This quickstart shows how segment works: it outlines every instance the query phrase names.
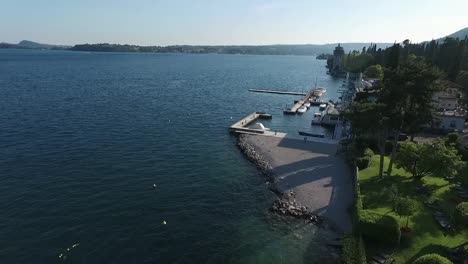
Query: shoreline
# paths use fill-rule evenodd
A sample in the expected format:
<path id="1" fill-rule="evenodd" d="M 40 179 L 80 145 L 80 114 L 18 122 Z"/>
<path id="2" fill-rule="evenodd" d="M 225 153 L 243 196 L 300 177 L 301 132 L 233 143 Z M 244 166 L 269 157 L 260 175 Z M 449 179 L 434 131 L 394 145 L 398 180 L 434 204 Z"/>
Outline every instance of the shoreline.
<path id="1" fill-rule="evenodd" d="M 269 189 L 276 194 L 277 198 L 269 209 L 273 213 L 285 216 L 290 216 L 301 219 L 305 219 L 305 223 L 312 223 L 321 228 L 325 228 L 337 234 L 342 235 L 351 231 L 351 218 L 346 200 L 338 203 L 336 198 L 347 198 L 350 207 L 352 199 L 352 191 L 342 187 L 353 186 L 345 180 L 352 180 L 342 175 L 338 175 L 344 181 L 341 188 L 329 188 L 330 181 L 322 183 L 321 174 L 320 167 L 331 168 L 318 163 L 312 159 L 318 159 L 319 163 L 326 163 L 325 158 L 338 163 L 338 167 L 342 169 L 340 165 L 348 165 L 339 163 L 340 159 L 335 156 L 336 146 L 328 143 L 310 142 L 305 144 L 305 149 L 300 148 L 304 144 L 301 140 L 278 136 L 241 134 L 237 138 L 237 145 L 241 151 L 257 168 L 266 179 Z M 310 152 L 310 148 L 324 147 L 326 143 L 328 154 Z M 289 148 L 286 144 L 299 145 L 299 148 Z M 297 185 L 297 179 L 300 179 L 301 183 Z M 333 179 L 335 174 L 327 177 Z"/>

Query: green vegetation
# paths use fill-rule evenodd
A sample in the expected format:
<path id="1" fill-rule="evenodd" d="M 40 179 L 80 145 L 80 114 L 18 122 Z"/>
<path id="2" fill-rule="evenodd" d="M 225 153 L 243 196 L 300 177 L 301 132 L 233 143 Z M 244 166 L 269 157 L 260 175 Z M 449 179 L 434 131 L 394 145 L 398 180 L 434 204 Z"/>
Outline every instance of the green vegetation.
<path id="1" fill-rule="evenodd" d="M 365 53 L 360 53 L 356 51 L 355 51 L 348 53 L 348 54 L 345 58 L 344 63 L 346 70 L 353 73 L 359 73 L 364 71 L 368 66 L 372 64 L 373 60 L 373 59 L 372 55 Z"/>
<path id="2" fill-rule="evenodd" d="M 357 157 L 355 162 L 359 169 L 363 169 L 369 167 L 372 161 L 374 154 L 374 153 L 370 148 L 366 148 L 363 153 L 359 153 L 359 154 Z"/>
<path id="3" fill-rule="evenodd" d="M 346 119 L 351 122 L 355 138 L 353 146 L 358 145 L 362 149 L 366 148 L 365 141 L 367 140 L 366 135 L 373 135 L 373 137 L 377 143 L 378 150 L 381 157 L 380 164 L 383 164 L 383 158 L 385 154 L 385 146 L 388 133 L 387 125 L 388 123 L 388 119 L 385 115 L 385 105 L 379 103 L 361 102 L 359 103 L 353 103 L 348 111 L 344 113 Z M 379 176 L 383 178 L 383 167 L 380 166 Z M 353 151 L 353 157 L 358 157 L 362 155 L 356 155 L 356 152 Z"/>
<path id="4" fill-rule="evenodd" d="M 439 176 L 437 175 L 449 177 L 454 176 L 457 172 L 461 162 L 460 157 L 455 149 L 449 145 L 449 147 L 441 141 L 436 141 L 435 143 L 417 144 L 413 142 L 405 142 L 399 144 L 399 150 L 395 161 L 397 166 L 404 168 L 407 171 L 411 172 L 413 177 L 420 179 L 428 175 Z"/>
<path id="5" fill-rule="evenodd" d="M 407 221 L 406 222 L 406 227 L 408 230 L 409 226 L 409 219 L 416 211 L 416 207 L 417 207 L 416 203 L 413 199 L 409 198 L 400 198 L 396 203 L 395 209 L 395 213 L 401 217 L 406 217 Z"/>
<path id="6" fill-rule="evenodd" d="M 400 199 L 400 196 L 397 185 L 395 184 L 390 185 L 392 186 L 385 186 L 383 190 L 383 194 L 386 199 L 390 202 L 392 206 L 392 210 L 395 211 L 397 210 L 397 206 Z"/>
<path id="7" fill-rule="evenodd" d="M 384 75 L 384 68 L 379 64 L 375 64 L 377 65 L 372 65 L 366 68 L 366 69 L 364 72 L 365 76 L 369 78 L 377 78 L 381 80 L 383 79 Z"/>
<path id="8" fill-rule="evenodd" d="M 446 82 L 441 79 L 446 78 L 463 85 L 468 93 L 468 36 L 463 40 L 447 38 L 442 42 L 433 41 L 428 43 L 412 44 L 407 40 L 383 50 L 373 46 L 349 53 L 345 60 L 345 67 L 352 72 L 364 72 L 368 77 L 381 79 L 377 86 L 359 93 L 344 115 L 351 123 L 353 138 L 352 156 L 356 166 L 360 167 L 360 193 L 355 212 L 355 230 L 364 240 L 369 257 L 385 248 L 395 249 L 395 259 L 397 263 L 411 263 L 421 256 L 430 253 L 436 253 L 446 257 L 449 248 L 453 249 L 467 243 L 468 231 L 459 224 L 456 230 L 453 223 L 467 223 L 466 206 L 460 203 L 460 198 L 453 188 L 454 184 L 445 179 L 456 180 L 464 184 L 468 184 L 468 163 L 461 161 L 468 159 L 468 152 L 461 146 L 458 134 L 450 134 L 445 140 L 437 140 L 429 144 L 418 144 L 413 142 L 414 135 L 420 132 L 423 127 L 433 123 L 433 96 Z M 374 156 L 372 162 L 368 162 L 368 155 L 364 155 L 365 148 L 371 148 L 379 154 Z M 399 143 L 401 133 L 410 135 L 410 142 Z"/>
<path id="9" fill-rule="evenodd" d="M 416 133 L 420 131 L 422 126 L 431 122 L 433 117 L 431 113 L 432 107 L 432 95 L 438 90 L 437 82 L 441 75 L 439 71 L 427 63 L 416 60 L 410 60 L 399 65 L 395 68 L 389 67 L 385 69 L 385 75 L 383 79 L 383 86 L 378 92 L 373 94 L 375 100 L 369 100 L 365 97 L 360 100 L 355 100 L 344 116 L 351 121 L 355 140 L 362 140 L 361 138 L 370 138 L 378 142 L 378 148 L 380 156 L 379 165 L 379 176 L 383 178 L 383 158 L 386 153 L 386 144 L 389 136 L 393 137 L 390 159 L 390 163 L 387 172 L 387 176 L 391 176 L 395 159 L 397 152 L 397 143 L 401 132 L 406 132 L 412 136 Z M 393 53 L 398 54 L 398 50 Z"/>
<path id="10" fill-rule="evenodd" d="M 396 43 L 392 46 L 385 49 L 377 48 L 375 44 L 368 47 L 363 47 L 362 51 L 355 50 L 349 53 L 346 66 L 352 72 L 364 71 L 368 66 L 375 65 L 381 65 L 388 68 L 395 68 L 399 65 L 413 59 L 418 58 L 431 64 L 446 72 L 449 80 L 458 81 L 458 76 L 465 76 L 464 71 L 468 71 L 468 35 L 461 38 L 456 38 L 448 37 L 441 41 L 433 41 L 414 44 L 407 39 L 400 44 Z M 464 86 L 467 90 L 468 87 Z"/>
<path id="11" fill-rule="evenodd" d="M 421 181 L 415 181 L 411 173 L 406 172 L 403 168 L 396 168 L 392 177 L 379 178 L 378 173 L 378 166 L 379 156 L 375 155 L 370 167 L 359 172 L 360 182 L 360 191 L 362 198 L 362 205 L 363 211 L 386 216 L 395 219 L 401 226 L 405 226 L 407 221 L 412 228 L 411 233 L 402 237 L 400 245 L 395 248 L 395 253 L 394 257 L 397 263 L 410 263 L 422 255 L 430 253 L 446 254 L 447 248 L 453 248 L 465 243 L 468 236 L 468 229 L 450 230 L 447 231 L 439 227 L 433 216 L 433 211 L 424 204 L 429 201 L 438 201 L 445 214 L 452 216 L 457 205 L 457 198 L 448 181 L 443 178 L 429 175 L 421 179 Z M 389 188 L 394 190 L 392 192 L 398 196 L 413 199 L 415 208 L 415 212 L 411 218 L 407 219 L 403 219 L 396 213 L 394 203 L 387 199 L 388 191 L 386 192 Z M 366 245 L 366 249 L 369 256 L 380 250 L 383 247 L 369 241 L 363 235 Z M 418 189 L 422 186 L 430 191 L 427 196 L 419 193 Z M 389 158 L 385 157 L 383 166 L 388 167 L 389 162 Z M 376 233 L 381 234 L 386 231 L 377 230 Z"/>
<path id="12" fill-rule="evenodd" d="M 460 226 L 467 226 L 468 228 L 468 202 L 462 202 L 456 206 L 456 209 L 454 213 L 454 221 Z"/>
<path id="13" fill-rule="evenodd" d="M 390 216 L 372 211 L 368 210 L 361 210 L 359 218 L 358 230 L 362 235 L 365 241 L 373 243 L 375 245 L 379 245 L 383 247 L 394 247 L 398 245 L 400 241 L 401 234 L 399 225 L 397 220 Z"/>
<path id="14" fill-rule="evenodd" d="M 363 240 L 361 236 L 353 235 L 354 234 L 349 234 L 344 237 L 343 242 L 342 259 L 344 264 L 365 264 L 367 263 L 366 258 L 366 254 Z"/>
<path id="15" fill-rule="evenodd" d="M 446 258 L 441 256 L 437 254 L 428 254 L 418 258 L 417 260 L 412 263 L 415 264 L 452 264 L 452 262 Z"/>

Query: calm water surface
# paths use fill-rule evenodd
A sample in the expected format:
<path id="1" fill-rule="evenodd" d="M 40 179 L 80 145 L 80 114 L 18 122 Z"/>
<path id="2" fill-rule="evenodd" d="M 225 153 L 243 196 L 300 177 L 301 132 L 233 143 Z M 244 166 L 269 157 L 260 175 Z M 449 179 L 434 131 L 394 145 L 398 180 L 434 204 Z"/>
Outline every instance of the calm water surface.
<path id="1" fill-rule="evenodd" d="M 327 97 L 335 99 L 340 82 L 325 75 L 325 61 L 317 61 L 314 57 L 164 54 L 91 53 L 55 51 L 0 50 L 0 263 L 324 263 L 331 252 L 322 245 L 324 232 L 297 222 L 269 215 L 267 209 L 275 197 L 266 188 L 263 178 L 235 147 L 235 138 L 226 130 L 233 122 L 251 112 L 259 110 L 274 114 L 273 120 L 265 124 L 269 127 L 296 135 L 298 130 L 322 132 L 319 128 L 311 128 L 310 123 L 314 109 L 302 116 L 283 116 L 281 111 L 298 97 L 280 95 L 248 93 L 249 88 L 264 88 L 300 91 L 312 88 L 317 77 L 318 85 L 328 88 Z"/>

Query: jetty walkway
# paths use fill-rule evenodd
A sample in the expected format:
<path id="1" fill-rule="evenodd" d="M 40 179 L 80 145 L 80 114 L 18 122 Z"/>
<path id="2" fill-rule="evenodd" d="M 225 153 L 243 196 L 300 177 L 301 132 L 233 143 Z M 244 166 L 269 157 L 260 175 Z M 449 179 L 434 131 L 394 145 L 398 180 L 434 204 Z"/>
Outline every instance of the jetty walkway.
<path id="1" fill-rule="evenodd" d="M 281 94 L 288 95 L 300 95 L 305 96 L 306 94 L 307 93 L 299 92 L 282 91 L 274 90 L 270 90 L 254 89 L 250 89 L 248 90 L 252 92 L 263 93 Z"/>

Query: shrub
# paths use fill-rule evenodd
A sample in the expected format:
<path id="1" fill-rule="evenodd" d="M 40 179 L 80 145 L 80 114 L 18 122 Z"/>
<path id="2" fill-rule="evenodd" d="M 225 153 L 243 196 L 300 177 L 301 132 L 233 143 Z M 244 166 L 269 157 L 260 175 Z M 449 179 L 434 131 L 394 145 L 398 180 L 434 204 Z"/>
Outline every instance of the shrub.
<path id="1" fill-rule="evenodd" d="M 342 259 L 344 264 L 365 264 L 367 263 L 366 259 L 365 246 L 362 238 L 363 237 L 350 234 L 351 235 L 346 235 L 343 239 Z"/>
<path id="2" fill-rule="evenodd" d="M 394 247 L 398 245 L 400 241 L 401 235 L 400 227 L 396 219 L 390 216 L 380 214 L 371 212 L 367 210 L 363 210 L 360 212 L 359 219 L 358 230 L 360 231 L 365 241 L 367 241 L 379 244 L 382 246 Z"/>
<path id="3" fill-rule="evenodd" d="M 461 226 L 468 226 L 468 202 L 463 202 L 459 204 L 458 204 L 454 213 L 454 217 L 455 223 Z"/>
<path id="4" fill-rule="evenodd" d="M 360 215 L 363 209 L 363 205 L 362 198 L 360 194 L 360 190 L 358 186 L 357 191 L 357 195 L 352 214 L 353 218 L 353 230 L 356 230 L 358 226 L 358 224 L 360 220 Z"/>
<path id="5" fill-rule="evenodd" d="M 416 209 L 416 201 L 410 198 L 401 198 L 397 201 L 396 206 L 396 213 L 401 217 L 406 217 L 407 221 L 406 224 L 406 228 L 408 228 L 409 220 L 410 217 L 415 213 Z"/>
<path id="6" fill-rule="evenodd" d="M 413 262 L 413 264 L 452 264 L 452 262 L 446 258 L 441 256 L 437 254 L 428 254 L 420 257 Z"/>
<path id="7" fill-rule="evenodd" d="M 366 148 L 364 151 L 364 153 L 360 156 L 356 158 L 356 163 L 357 167 L 361 170 L 366 168 L 369 167 L 372 161 L 374 154 L 374 153 L 370 148 Z"/>

